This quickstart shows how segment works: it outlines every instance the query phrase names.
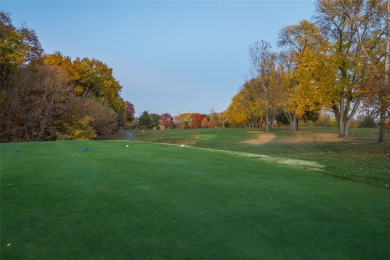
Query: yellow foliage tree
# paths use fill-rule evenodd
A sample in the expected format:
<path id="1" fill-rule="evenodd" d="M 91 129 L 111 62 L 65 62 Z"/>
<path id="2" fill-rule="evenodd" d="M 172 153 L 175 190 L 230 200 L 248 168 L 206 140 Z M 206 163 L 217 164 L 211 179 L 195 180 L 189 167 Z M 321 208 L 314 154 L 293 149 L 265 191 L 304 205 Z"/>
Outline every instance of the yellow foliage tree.
<path id="1" fill-rule="evenodd" d="M 67 138 L 65 139 L 80 140 L 86 140 L 93 139 L 96 137 L 96 133 L 91 124 L 92 122 L 92 118 L 88 116 L 85 116 L 78 118 L 75 115 L 73 118 L 73 124 L 71 125 L 66 125 Z"/>
<path id="2" fill-rule="evenodd" d="M 80 95 L 86 96 L 90 94 L 102 101 L 106 103 L 118 113 L 124 109 L 123 100 L 120 96 L 121 85 L 119 83 L 113 76 L 113 70 L 104 63 L 98 60 L 85 58 L 82 59 L 78 58 L 72 61 L 70 57 L 64 57 L 60 52 L 44 56 L 44 62 L 47 64 L 56 65 L 65 71 L 68 75 L 70 84 L 73 85 L 74 91 L 77 95 L 82 96 Z"/>
<path id="3" fill-rule="evenodd" d="M 324 91 L 328 93 L 327 106 L 331 108 L 334 112 L 339 130 L 339 137 L 343 137 L 348 135 L 348 128 L 360 106 L 368 91 L 370 91 L 364 83 L 364 79 L 372 68 L 372 61 L 370 58 L 382 42 L 386 32 L 386 8 L 387 2 L 383 0 L 372 0 L 350 1 L 342 0 L 338 1 L 322 0 L 316 0 L 316 22 L 328 40 L 330 48 L 327 50 L 327 54 L 336 66 L 336 70 L 332 73 L 333 78 L 325 88 Z"/>
<path id="4" fill-rule="evenodd" d="M 288 47 L 288 51 L 280 54 L 280 64 L 279 69 L 282 84 L 285 94 L 281 104 L 290 123 L 293 131 L 298 129 L 298 118 L 304 115 L 306 111 L 314 111 L 320 109 L 325 97 L 328 98 L 328 93 L 322 91 L 321 83 L 330 84 L 330 80 L 326 77 L 333 74 L 332 68 L 334 68 L 333 63 L 329 61 L 324 53 L 328 45 L 326 41 L 321 34 L 317 26 L 305 20 L 296 25 L 288 26 L 282 29 L 279 39 L 278 45 Z"/>
<path id="5" fill-rule="evenodd" d="M 237 126 L 241 126 L 258 127 L 261 123 L 262 112 L 261 107 L 261 103 L 257 100 L 256 100 L 254 96 L 251 92 L 249 88 L 243 87 L 241 91 L 232 98 L 232 102 L 224 113 L 224 115 L 228 120 L 231 123 Z"/>

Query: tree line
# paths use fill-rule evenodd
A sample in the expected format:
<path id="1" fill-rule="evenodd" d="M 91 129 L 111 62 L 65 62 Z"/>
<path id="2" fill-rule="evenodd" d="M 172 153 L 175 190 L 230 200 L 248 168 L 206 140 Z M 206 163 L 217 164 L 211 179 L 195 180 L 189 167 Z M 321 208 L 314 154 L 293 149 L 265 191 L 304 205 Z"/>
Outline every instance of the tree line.
<path id="1" fill-rule="evenodd" d="M 209 114 L 193 113 L 183 113 L 173 116 L 169 113 L 164 113 L 160 115 L 155 113 L 151 113 L 144 111 L 138 118 L 134 118 L 134 120 L 126 124 L 124 128 L 133 129 L 154 129 L 158 130 L 163 129 L 178 129 L 201 128 L 219 128 L 223 127 L 224 120 L 223 113 L 217 113 L 212 110 Z"/>
<path id="2" fill-rule="evenodd" d="M 193 128 L 241 126 L 263 127 L 268 131 L 277 122 L 290 124 L 292 130 L 298 130 L 298 120 L 316 120 L 321 110 L 326 109 L 334 113 L 340 137 L 348 136 L 348 129 L 359 110 L 379 118 L 379 142 L 384 142 L 386 125 L 390 113 L 389 60 L 389 0 L 361 0 L 351 1 L 317 0 L 313 21 L 302 20 L 299 24 L 287 26 L 281 29 L 277 44 L 280 51 L 273 51 L 270 43 L 265 41 L 254 42 L 249 48 L 251 67 L 250 79 L 245 82 L 225 112 L 205 114 L 195 113 L 185 113 L 173 116 L 168 113 L 160 115 L 144 111 L 138 119 L 134 117 L 134 105 L 120 97 L 121 84 L 113 77 L 112 69 L 99 60 L 87 58 L 72 59 L 59 53 L 45 54 L 34 31 L 26 27 L 15 28 L 8 14 L 0 10 L 0 142 L 75 139 L 91 139 L 101 135 L 113 134 L 120 127 L 149 129 L 158 128 Z"/>
<path id="3" fill-rule="evenodd" d="M 273 52 L 270 42 L 262 41 L 256 42 L 249 47 L 249 55 L 251 63 L 251 77 L 233 98 L 231 103 L 225 112 L 228 119 L 233 122 L 256 126 L 263 125 L 267 131 L 272 127 L 276 117 L 283 114 L 290 124 L 292 129 L 297 131 L 299 118 L 303 118 L 309 114 L 324 109 L 332 111 L 336 119 L 340 137 L 347 136 L 349 127 L 358 111 L 363 111 L 379 118 L 379 131 L 378 142 L 384 142 L 386 125 L 385 121 L 389 118 L 390 110 L 389 63 L 389 19 L 390 0 L 361 0 L 351 1 L 317 0 L 315 4 L 315 12 L 313 21 L 302 20 L 299 24 L 287 26 L 281 29 L 277 44 L 281 51 Z"/>
<path id="4" fill-rule="evenodd" d="M 23 141 L 58 140 L 71 139 L 92 139 L 98 136 L 112 134 L 125 122 L 134 120 L 134 107 L 129 101 L 125 102 L 120 96 L 120 91 L 122 87 L 112 74 L 112 69 L 97 59 L 81 58 L 72 59 L 58 52 L 53 54 L 45 54 L 34 31 L 24 26 L 20 28 L 14 27 L 8 13 L 0 11 L 0 142 Z"/>

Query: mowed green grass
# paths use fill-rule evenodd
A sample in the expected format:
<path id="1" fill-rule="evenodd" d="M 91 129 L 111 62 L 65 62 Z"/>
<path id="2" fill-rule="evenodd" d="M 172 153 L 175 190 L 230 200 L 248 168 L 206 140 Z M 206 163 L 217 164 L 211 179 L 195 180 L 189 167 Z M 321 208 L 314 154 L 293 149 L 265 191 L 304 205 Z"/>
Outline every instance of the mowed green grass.
<path id="1" fill-rule="evenodd" d="M 151 143 L 116 141 L 68 141 L 62 142 L 22 143 L 1 144 L 1 259 L 285 259 L 330 259 L 390 259 L 390 193 L 388 189 L 363 183 L 341 179 L 293 166 L 279 165 L 261 160 L 222 152 L 189 147 Z"/>
<path id="2" fill-rule="evenodd" d="M 199 129 L 147 131 L 134 131 L 135 136 L 135 140 L 151 142 L 185 144 L 198 147 L 204 147 L 221 150 L 244 152 L 281 158 L 313 161 L 324 166 L 322 172 L 326 174 L 343 178 L 372 184 L 384 187 L 390 188 L 390 132 L 388 131 L 386 136 L 387 142 L 383 144 L 377 144 L 378 129 L 350 128 L 350 137 L 342 139 L 337 138 L 337 127 L 309 127 L 307 128 L 302 128 L 298 131 L 294 132 L 286 128 L 278 128 L 269 132 L 276 137 L 271 141 L 261 145 L 246 144 L 241 142 L 250 139 L 255 139 L 257 136 L 265 134 L 264 130 L 255 129 L 231 128 L 233 129 Z M 328 137 L 334 136 L 334 140 L 321 139 L 321 135 Z"/>

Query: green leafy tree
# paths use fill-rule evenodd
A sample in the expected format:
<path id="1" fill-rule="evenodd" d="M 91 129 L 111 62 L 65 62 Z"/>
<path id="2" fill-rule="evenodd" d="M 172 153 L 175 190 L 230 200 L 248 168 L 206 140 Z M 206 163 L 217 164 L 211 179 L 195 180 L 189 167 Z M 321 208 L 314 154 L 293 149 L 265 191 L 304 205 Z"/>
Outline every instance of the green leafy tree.
<path id="1" fill-rule="evenodd" d="M 151 128 L 158 127 L 160 123 L 160 115 L 159 115 L 155 113 L 151 113 L 150 115 L 149 113 L 150 125 L 149 123 L 149 128 Z"/>
<path id="2" fill-rule="evenodd" d="M 358 118 L 358 127 L 363 128 L 374 128 L 376 127 L 376 123 L 374 118 L 370 115 L 365 115 L 365 116 Z"/>
<path id="3" fill-rule="evenodd" d="M 146 111 L 145 110 L 139 118 L 139 126 L 143 129 L 149 129 L 150 124 L 151 126 L 151 121 L 149 115 L 150 114 Z"/>

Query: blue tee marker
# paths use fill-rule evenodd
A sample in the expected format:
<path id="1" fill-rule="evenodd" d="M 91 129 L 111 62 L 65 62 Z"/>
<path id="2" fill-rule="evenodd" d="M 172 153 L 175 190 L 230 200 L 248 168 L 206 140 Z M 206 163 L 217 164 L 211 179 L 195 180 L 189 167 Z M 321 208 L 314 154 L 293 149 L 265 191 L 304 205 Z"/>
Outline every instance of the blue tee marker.
<path id="1" fill-rule="evenodd" d="M 88 150 L 88 148 L 83 148 L 82 150 L 83 152 L 87 152 Z"/>

